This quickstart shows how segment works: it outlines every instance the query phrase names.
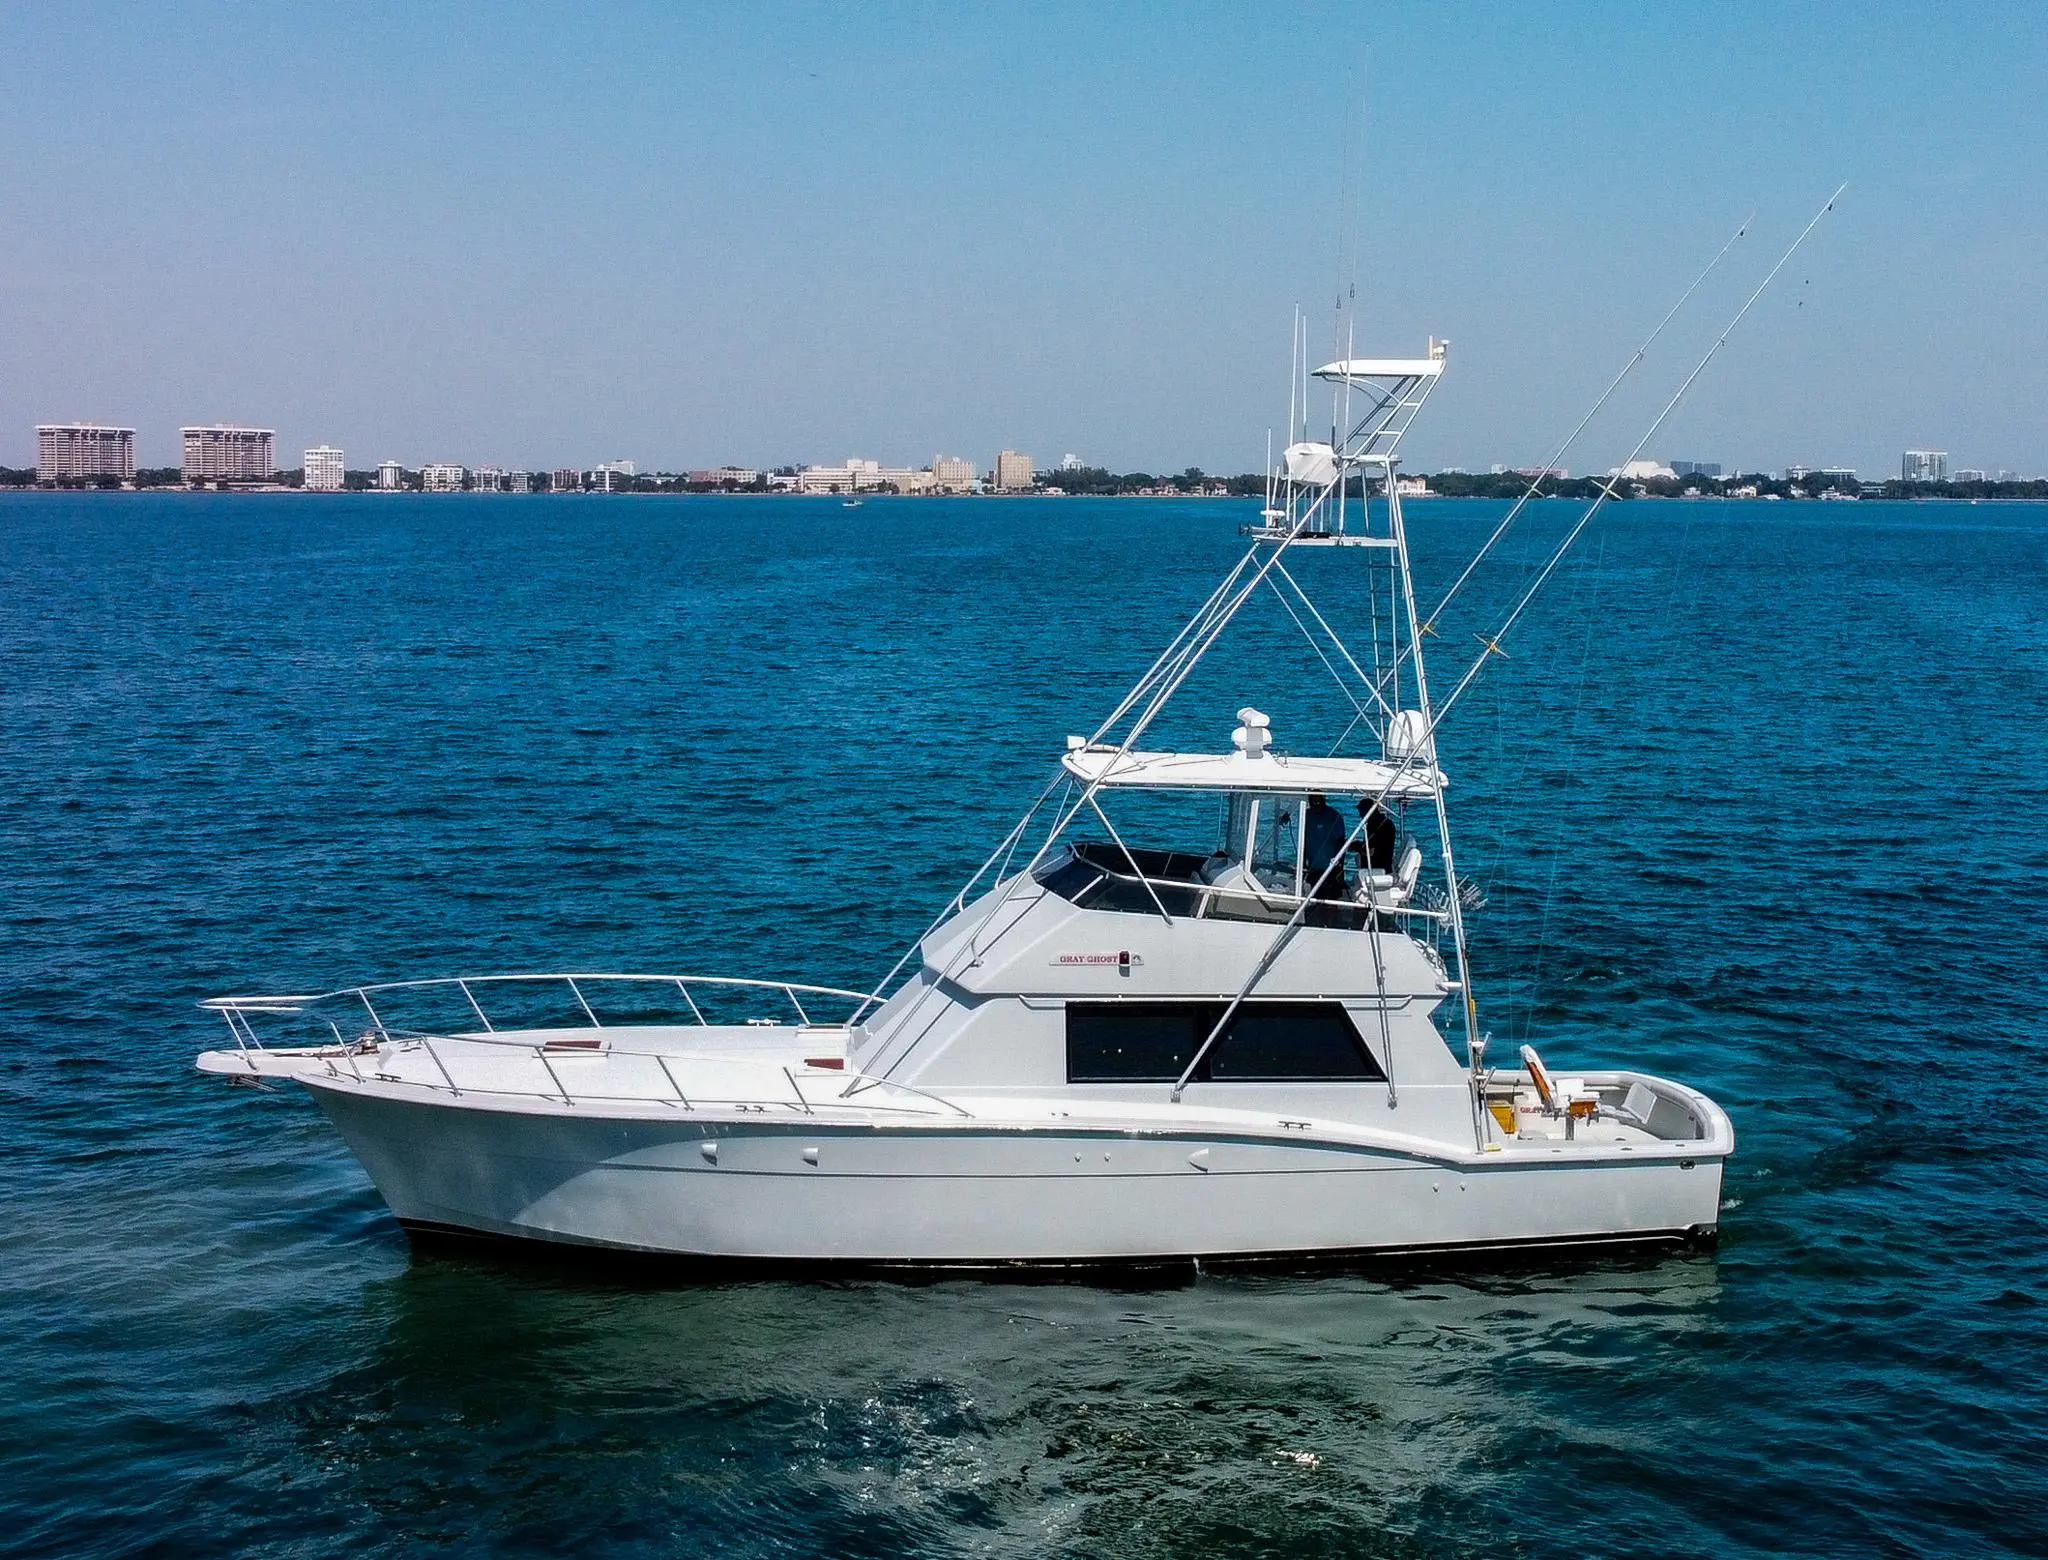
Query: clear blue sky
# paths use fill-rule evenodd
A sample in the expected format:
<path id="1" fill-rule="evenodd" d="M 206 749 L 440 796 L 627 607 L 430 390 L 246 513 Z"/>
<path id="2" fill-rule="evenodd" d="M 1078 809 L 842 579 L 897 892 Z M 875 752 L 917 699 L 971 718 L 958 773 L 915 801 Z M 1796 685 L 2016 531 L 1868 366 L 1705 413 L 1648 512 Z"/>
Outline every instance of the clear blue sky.
<path id="1" fill-rule="evenodd" d="M 1249 3 L 1241 6 L 97 5 L 16 3 L 0 13 L 0 462 L 29 464 L 37 420 L 132 422 L 144 464 L 174 462 L 179 424 L 224 419 L 277 427 L 287 465 L 311 442 L 341 443 L 353 465 L 436 459 L 539 466 L 629 456 L 647 467 L 966 454 L 986 466 L 1002 445 L 1133 468 L 1256 469 L 1285 410 L 1287 330 L 1298 301 L 1326 346 L 1342 235 L 1356 206 L 1361 346 L 1412 352 L 1432 333 L 1454 340 L 1452 372 L 1415 436 L 1411 466 L 1538 460 L 1747 211 L 1758 220 L 1630 400 L 1568 464 L 1608 466 L 1634 441 L 1654 384 L 1671 384 L 1837 181 L 1852 188 L 1650 454 L 1777 468 L 1792 459 L 1894 471 L 1904 445 L 1947 447 L 1958 465 L 2048 470 L 2048 6 Z"/>

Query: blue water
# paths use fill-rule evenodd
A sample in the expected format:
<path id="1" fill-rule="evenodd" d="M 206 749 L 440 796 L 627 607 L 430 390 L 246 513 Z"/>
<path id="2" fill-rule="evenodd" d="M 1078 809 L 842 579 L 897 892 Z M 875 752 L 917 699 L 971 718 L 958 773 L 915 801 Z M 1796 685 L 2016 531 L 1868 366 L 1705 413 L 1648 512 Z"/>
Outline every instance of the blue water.
<path id="1" fill-rule="evenodd" d="M 507 968 L 665 969 L 860 984 L 877 977 L 1233 556 L 1240 505 L 1176 502 L 305 498 L 34 494 L 0 498 L 0 1146 L 0 1551 L 25 1554 L 1428 1555 L 2043 1553 L 2048 1546 L 2048 1236 L 2039 1172 L 2048 978 L 2048 510 L 2018 506 L 1629 503 L 1608 513 L 1443 734 L 1465 868 L 1491 895 L 1474 941 L 1485 1024 L 1564 1066 L 1638 1064 L 1700 1084 L 1728 1106 L 1740 1136 L 1717 1254 L 1476 1269 L 1218 1279 L 1142 1288 L 992 1283 L 664 1286 L 568 1270 L 413 1256 L 363 1176 L 304 1098 L 219 1089 L 188 1062 L 224 1037 L 192 1004 L 205 995 Z M 1316 666 L 1261 617 L 1205 667 L 1164 736 L 1214 745 L 1251 700 L 1301 749 L 1334 736 L 1345 709 Z M 1550 503 L 1432 650 L 1445 683 L 1568 514 Z M 1484 533 L 1498 506 L 1438 502 L 1410 511 L 1426 600 Z M 1329 586 L 1345 559 L 1302 562 Z"/>

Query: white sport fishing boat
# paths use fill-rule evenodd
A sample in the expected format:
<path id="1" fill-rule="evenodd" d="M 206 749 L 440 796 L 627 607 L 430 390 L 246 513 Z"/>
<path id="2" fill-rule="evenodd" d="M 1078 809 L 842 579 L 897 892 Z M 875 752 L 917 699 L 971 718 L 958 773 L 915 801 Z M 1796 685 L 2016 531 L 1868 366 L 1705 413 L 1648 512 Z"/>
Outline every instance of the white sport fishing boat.
<path id="1" fill-rule="evenodd" d="M 1315 370 L 1337 410 L 1329 443 L 1296 437 L 1282 455 L 1244 556 L 1093 736 L 1072 737 L 1044 794 L 874 993 L 685 975 L 529 974 L 364 986 L 310 996 L 212 998 L 236 1043 L 198 1058 L 201 1070 L 248 1082 L 295 1079 L 317 1098 L 406 1229 L 750 1264 L 969 1267 L 1164 1264 L 1711 1238 L 1734 1134 L 1724 1110 L 1687 1085 L 1629 1070 L 1550 1070 L 1528 1045 L 1505 1067 L 1490 1061 L 1472 990 L 1464 917 L 1478 898 L 1457 873 L 1434 733 L 1456 695 L 1433 704 L 1409 565 L 1395 451 L 1446 367 L 1444 346 L 1415 359 L 1341 359 Z M 1163 751 L 1143 745 L 1162 710 L 1247 601 L 1277 594 L 1351 699 L 1353 752 L 1290 754 L 1274 721 L 1248 706 L 1213 751 Z M 1341 549 L 1377 625 L 1370 646 L 1346 644 L 1287 563 L 1307 548 Z M 1136 839 L 1111 822 L 1112 809 L 1152 825 L 1179 809 L 1203 819 L 1203 836 Z M 257 1032 L 283 1020 L 315 1026 L 313 1044 L 266 1045 Z"/>

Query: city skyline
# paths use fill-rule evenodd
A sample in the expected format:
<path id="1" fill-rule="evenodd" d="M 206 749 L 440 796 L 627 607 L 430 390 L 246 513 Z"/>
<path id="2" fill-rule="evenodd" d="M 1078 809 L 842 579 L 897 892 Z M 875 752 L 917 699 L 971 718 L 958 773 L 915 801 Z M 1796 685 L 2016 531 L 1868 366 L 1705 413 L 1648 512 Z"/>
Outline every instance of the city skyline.
<path id="1" fill-rule="evenodd" d="M 501 466 L 494 462 L 381 460 L 377 466 L 346 467 L 342 448 L 324 444 L 306 449 L 302 468 L 277 468 L 273 455 L 274 431 L 219 424 L 181 429 L 185 481 L 260 478 L 290 470 L 304 472 L 308 489 L 340 489 L 346 470 L 365 474 L 437 471 L 462 474 L 452 485 L 446 477 L 429 491 L 456 491 L 477 474 L 510 479 L 506 486 L 488 482 L 483 490 L 526 492 L 525 479 L 551 476 L 557 491 L 564 475 L 637 474 L 642 464 L 626 457 L 566 468 L 543 461 L 524 466 Z M 1028 454 L 1004 448 L 985 471 L 968 458 L 938 454 L 921 468 L 852 455 L 836 463 L 778 460 L 756 467 L 649 462 L 647 472 L 694 480 L 750 482 L 757 476 L 792 475 L 798 491 L 826 493 L 894 486 L 904 491 L 961 491 L 984 480 L 995 491 L 1030 486 L 1034 477 L 1089 465 L 1077 455 L 1066 453 L 1056 465 L 1037 465 Z M 37 457 L 33 465 L 42 481 L 113 475 L 132 481 L 138 471 L 168 470 L 135 458 L 135 429 L 87 421 L 36 425 Z M 1871 468 L 1795 459 L 1771 466 L 1652 456 L 1605 468 L 1607 475 L 1627 478 L 1755 475 L 1798 481 L 1809 475 L 1872 478 Z M 1896 463 L 1902 481 L 1948 482 L 1950 451 L 1916 447 L 1903 450 Z M 202 453 L 195 439 L 235 435 L 259 441 L 260 456 L 225 465 L 219 455 Z M 2036 480 L 2022 468 L 1957 466 L 1959 480 Z M 1483 468 L 1491 474 L 1571 476 L 1567 465 L 1517 465 L 1495 460 Z M 1259 469 L 1217 470 L 1168 462 L 1158 466 L 1160 476 L 1195 470 L 1215 477 L 1243 477 Z M 1405 467 L 1413 475 L 1470 474 L 1482 468 L 1449 462 L 1426 468 L 1410 462 Z M 396 486 L 379 476 L 377 486 Z"/>
<path id="2" fill-rule="evenodd" d="M 834 463 L 781 462 L 769 467 L 664 467 L 618 457 L 590 467 L 503 467 L 490 463 L 381 461 L 376 467 L 346 465 L 345 450 L 327 444 L 305 450 L 298 469 L 275 466 L 272 432 L 229 425 L 186 428 L 183 466 L 137 468 L 133 453 L 134 430 L 84 422 L 38 425 L 38 462 L 34 468 L 0 468 L 5 484 L 161 486 L 171 470 L 188 486 L 301 487 L 307 491 L 420 490 L 429 492 L 536 493 L 735 489 L 815 495 L 1059 491 L 1063 476 L 1082 473 L 1081 492 L 1226 491 L 1251 496 L 1268 475 L 1164 466 L 1158 473 L 1112 472 L 1069 452 L 1054 465 L 1040 465 L 1027 453 L 1004 448 L 984 474 L 973 460 L 938 453 L 923 467 L 893 466 L 859 455 Z M 1726 468 L 1722 462 L 1651 456 L 1631 459 L 1604 472 L 1640 493 L 1647 482 L 1668 496 L 1700 479 L 1722 496 L 1755 496 L 1758 482 L 1788 485 L 1789 496 L 1805 496 L 1797 486 L 1853 488 L 1868 496 L 1886 489 L 1893 479 L 1846 465 L 1793 461 L 1780 468 Z M 1959 483 L 2015 483 L 2037 487 L 2047 480 L 2013 468 L 1950 467 L 1949 451 L 1914 447 L 1900 453 L 1897 481 L 1907 487 Z M 1433 470 L 1403 469 L 1399 485 L 1406 496 L 1501 496 L 1469 485 L 1477 469 L 1447 463 Z M 1485 476 L 1573 483 L 1571 468 L 1560 465 L 1515 466 L 1493 461 Z M 1589 497 L 1601 475 L 1583 470 L 1576 480 Z M 1439 477 L 1457 479 L 1449 492 L 1427 486 Z"/>
<path id="3" fill-rule="evenodd" d="M 12 21 L 0 193 L 24 218 L 0 233 L 10 374 L 0 388 L 0 464 L 29 465 L 36 423 L 87 416 L 138 429 L 138 464 L 174 464 L 159 442 L 191 412 L 276 428 L 284 446 L 450 452 L 539 470 L 566 449 L 631 451 L 651 465 L 774 464 L 796 445 L 922 462 L 929 449 L 1090 448 L 1111 467 L 1254 470 L 1286 414 L 1288 325 L 1300 304 L 1322 355 L 1339 295 L 1357 308 L 1359 349 L 1401 353 L 1448 335 L 1451 366 L 1411 466 L 1536 464 L 1749 211 L 1753 227 L 1566 465 L 1614 465 L 1789 237 L 1840 179 L 1851 189 L 1671 422 L 1676 444 L 1762 470 L 1817 456 L 1876 472 L 1916 444 L 1968 451 L 1973 468 L 2048 469 L 2044 308 L 2035 285 L 2048 161 L 2031 83 L 2048 59 L 2048 15 L 1986 5 L 1946 10 L 1940 60 L 1895 45 L 1921 25 L 1915 8 L 1872 4 L 1847 21 L 1748 3 L 1690 16 L 1605 4 L 1505 5 L 1471 16 L 1316 5 L 1192 8 L 1177 28 L 1074 6 L 846 17 L 779 6 L 731 14 L 622 5 L 593 51 L 580 20 L 514 4 L 481 31 L 431 9 L 371 6 L 306 53 L 295 14 L 232 4 L 197 14 L 24 12 Z M 1302 71 L 1302 38 L 1333 39 L 1328 70 Z"/>

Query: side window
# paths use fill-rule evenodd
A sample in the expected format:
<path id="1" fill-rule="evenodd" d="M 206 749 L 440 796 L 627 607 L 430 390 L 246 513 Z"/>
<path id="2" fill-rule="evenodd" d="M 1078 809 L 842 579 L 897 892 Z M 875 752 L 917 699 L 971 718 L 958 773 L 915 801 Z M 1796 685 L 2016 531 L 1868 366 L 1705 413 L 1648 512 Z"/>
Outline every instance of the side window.
<path id="1" fill-rule="evenodd" d="M 1229 1029 L 1205 1060 L 1206 1075 L 1215 1081 L 1351 1080 L 1384 1081 L 1384 1071 L 1362 1043 L 1347 1011 L 1338 1003 L 1248 1003 L 1240 1008 Z"/>
<path id="2" fill-rule="evenodd" d="M 1227 800 L 1223 832 L 1222 853 L 1233 860 L 1248 860 L 1255 798 L 1243 793 L 1231 793 Z"/>
<path id="3" fill-rule="evenodd" d="M 1384 1081 L 1385 1073 L 1361 1040 L 1346 1010 L 1338 1003 L 1253 1002 L 1241 1006 L 1227 1031 L 1209 1051 L 1195 1077 L 1201 1082 Z M 1072 1003 L 1066 1008 L 1067 1072 L 1069 1082 L 1175 1082 L 1226 1009 L 1215 1003 L 1154 1004 Z"/>
<path id="4" fill-rule="evenodd" d="M 1269 795 L 1259 798 L 1258 819 L 1251 870 L 1268 889 L 1283 893 L 1294 892 L 1297 862 L 1298 821 L 1302 811 L 1301 798 Z"/>
<path id="5" fill-rule="evenodd" d="M 1070 1082 L 1176 1081 L 1208 1029 L 1195 1033 L 1198 1005 L 1069 1004 L 1066 1010 L 1068 1078 Z"/>

